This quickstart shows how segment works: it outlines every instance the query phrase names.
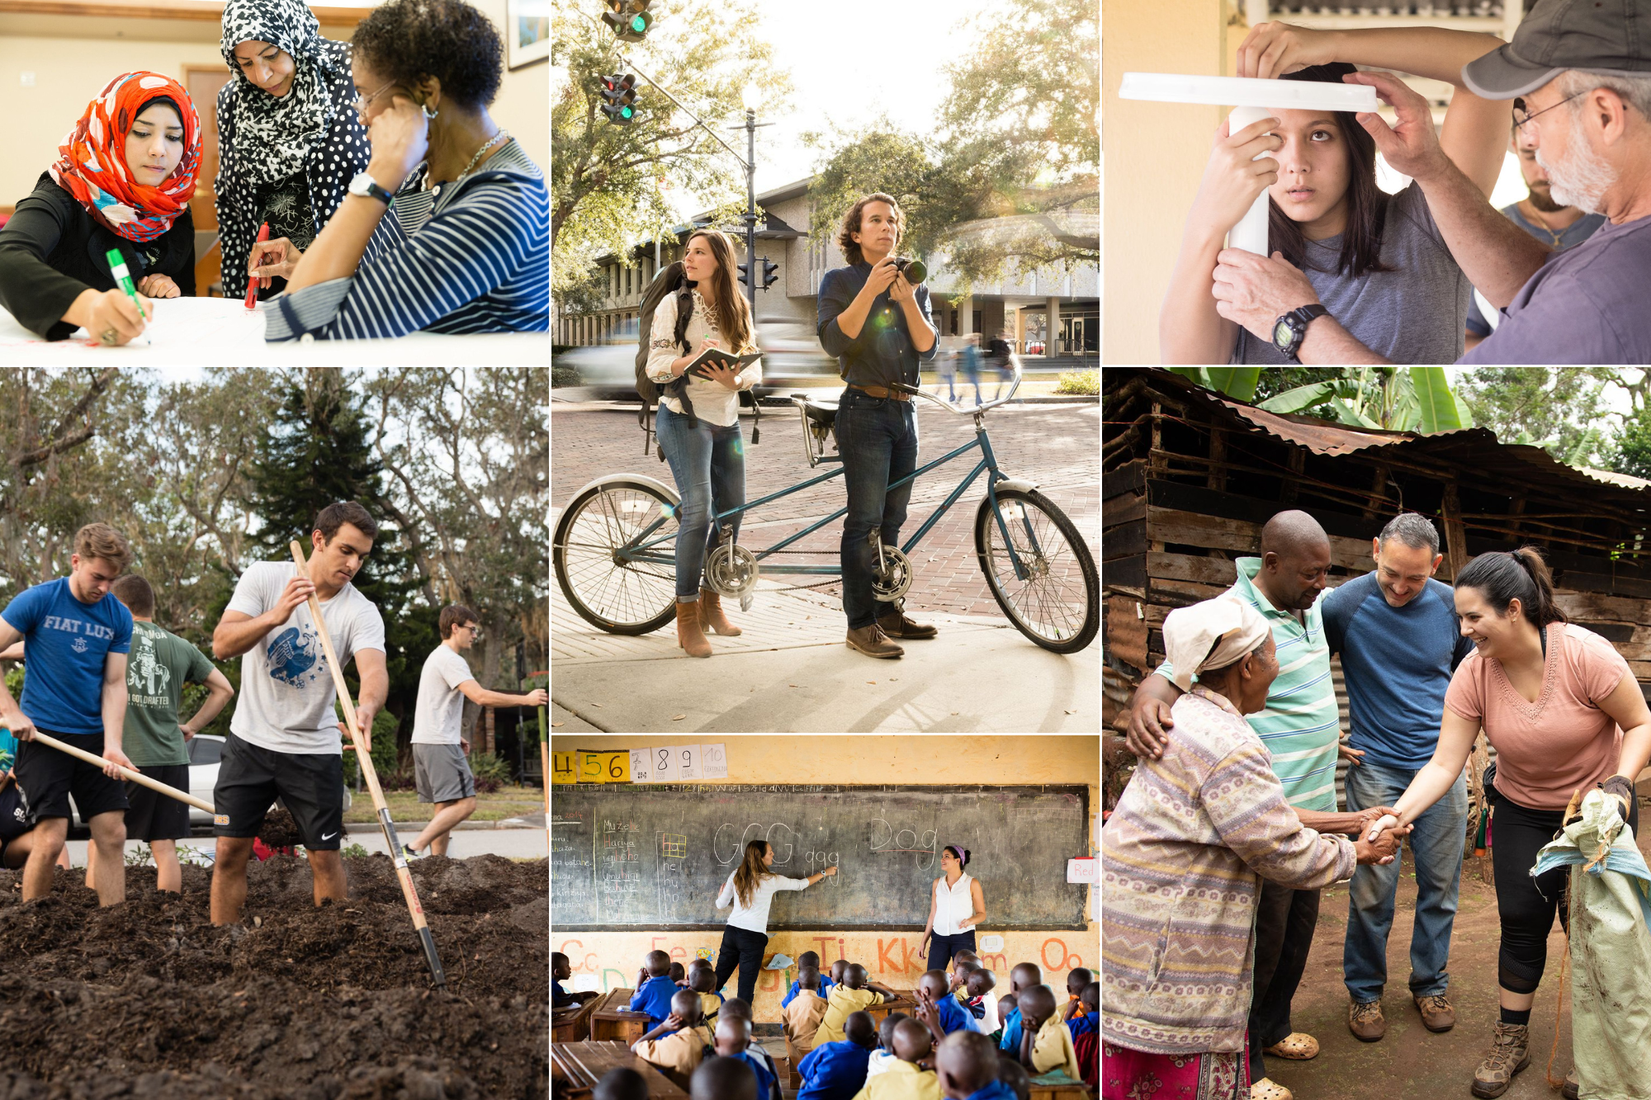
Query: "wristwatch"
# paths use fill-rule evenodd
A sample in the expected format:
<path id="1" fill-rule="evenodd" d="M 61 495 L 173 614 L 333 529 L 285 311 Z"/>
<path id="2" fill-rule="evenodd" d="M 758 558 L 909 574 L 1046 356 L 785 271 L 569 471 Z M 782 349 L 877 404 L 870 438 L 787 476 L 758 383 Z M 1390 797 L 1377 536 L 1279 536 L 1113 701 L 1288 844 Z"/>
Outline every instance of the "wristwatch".
<path id="1" fill-rule="evenodd" d="M 361 171 L 353 177 L 348 186 L 347 190 L 349 194 L 365 197 L 375 198 L 387 205 L 391 203 L 393 197 L 391 193 L 382 187 L 365 171 Z"/>
<path id="2" fill-rule="evenodd" d="M 1278 351 L 1293 362 L 1300 362 L 1296 354 L 1305 337 L 1308 324 L 1317 317 L 1328 315 L 1329 310 L 1321 304 L 1316 303 L 1301 307 L 1279 317 L 1275 323 L 1272 335 L 1272 343 Z"/>

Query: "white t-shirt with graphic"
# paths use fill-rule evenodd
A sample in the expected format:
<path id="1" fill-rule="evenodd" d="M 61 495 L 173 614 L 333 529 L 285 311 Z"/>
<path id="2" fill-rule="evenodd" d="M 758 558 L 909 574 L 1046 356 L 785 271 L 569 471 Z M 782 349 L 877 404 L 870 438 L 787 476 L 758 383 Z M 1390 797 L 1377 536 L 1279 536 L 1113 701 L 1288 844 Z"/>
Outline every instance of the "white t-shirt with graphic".
<path id="1" fill-rule="evenodd" d="M 464 696 L 458 689 L 459 685 L 474 678 L 465 659 L 446 644 L 439 644 L 426 660 L 421 672 L 411 742 L 417 744 L 462 744 L 461 729 Z"/>
<path id="2" fill-rule="evenodd" d="M 337 692 L 307 603 L 296 608 L 290 618 L 258 640 L 242 658 L 241 688 L 230 730 L 245 741 L 274 751 L 302 754 L 342 753 L 342 741 L 334 708 Z M 385 628 L 377 608 L 350 583 L 321 605 L 325 627 L 340 661 L 347 665 L 354 654 L 364 650 L 385 650 Z M 241 576 L 226 610 L 258 617 L 276 605 L 287 583 L 298 573 L 294 563 L 262 562 L 251 564 Z"/>

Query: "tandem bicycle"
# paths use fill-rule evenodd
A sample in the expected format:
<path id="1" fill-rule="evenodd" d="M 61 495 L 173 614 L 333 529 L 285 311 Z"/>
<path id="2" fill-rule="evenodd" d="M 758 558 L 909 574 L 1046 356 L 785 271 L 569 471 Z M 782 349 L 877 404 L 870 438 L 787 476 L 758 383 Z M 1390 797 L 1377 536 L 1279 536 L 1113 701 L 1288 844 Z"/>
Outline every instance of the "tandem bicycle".
<path id="1" fill-rule="evenodd" d="M 1012 355 L 1013 383 L 1005 396 L 978 406 L 963 406 L 898 382 L 894 388 L 974 421 L 975 438 L 890 485 L 901 486 L 973 450 L 981 453 L 975 465 L 902 546 L 883 545 L 876 527 L 869 533 L 869 560 L 877 564 L 873 595 L 881 602 L 900 601 L 913 582 L 912 550 L 984 472 L 987 486 L 973 521 L 974 550 L 992 596 L 1012 624 L 1031 641 L 1052 652 L 1070 655 L 1090 645 L 1099 629 L 1099 577 L 1094 558 L 1074 522 L 1031 481 L 1010 476 L 999 467 L 986 428 L 987 413 L 1012 399 L 1023 377 L 1019 357 Z M 558 583 L 574 611 L 599 630 L 637 636 L 660 629 L 675 618 L 675 545 L 679 496 L 674 486 L 640 473 L 617 473 L 601 476 L 578 490 L 559 519 L 553 535 L 553 562 Z M 799 412 L 805 453 L 811 469 L 836 463 L 836 468 L 712 517 L 722 541 L 707 556 L 704 571 L 706 586 L 748 608 L 761 575 L 841 576 L 841 564 L 781 564 L 768 559 L 783 552 L 837 555 L 837 550 L 787 551 L 796 542 L 847 515 L 847 506 L 762 550 L 731 539 L 724 520 L 753 513 L 764 505 L 842 475 L 841 455 L 826 453 L 833 446 L 837 399 L 794 392 L 789 399 Z"/>

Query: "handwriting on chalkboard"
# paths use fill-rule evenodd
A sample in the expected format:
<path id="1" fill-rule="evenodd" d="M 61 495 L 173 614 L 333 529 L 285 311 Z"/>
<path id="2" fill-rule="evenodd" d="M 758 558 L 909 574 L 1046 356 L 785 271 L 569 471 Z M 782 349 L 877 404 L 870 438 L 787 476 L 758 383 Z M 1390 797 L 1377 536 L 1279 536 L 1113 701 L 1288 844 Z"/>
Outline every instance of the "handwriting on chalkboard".
<path id="1" fill-rule="evenodd" d="M 745 846 L 752 840 L 763 839 L 774 848 L 774 866 L 784 866 L 789 864 L 793 855 L 792 837 L 796 835 L 796 830 L 783 823 L 775 823 L 765 827 L 760 823 L 754 822 L 745 826 L 743 831 L 737 835 L 733 831 L 740 828 L 736 823 L 722 823 L 717 829 L 713 837 L 713 854 L 718 863 L 725 866 L 736 863 L 743 857 Z"/>
<path id="2" fill-rule="evenodd" d="M 936 830 L 930 829 L 920 834 L 912 828 L 896 829 L 884 818 L 876 818 L 872 820 L 871 847 L 872 853 L 911 853 L 916 855 L 915 865 L 920 870 L 928 870 L 933 866 L 937 852 L 937 839 Z"/>

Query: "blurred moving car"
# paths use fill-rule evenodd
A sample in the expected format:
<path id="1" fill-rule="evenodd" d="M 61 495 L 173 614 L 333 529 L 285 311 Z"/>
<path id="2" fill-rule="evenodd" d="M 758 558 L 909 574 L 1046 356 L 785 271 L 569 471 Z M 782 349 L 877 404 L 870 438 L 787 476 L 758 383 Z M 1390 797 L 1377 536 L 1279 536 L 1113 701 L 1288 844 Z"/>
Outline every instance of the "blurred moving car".
<path id="1" fill-rule="evenodd" d="M 798 385 L 837 384 L 837 361 L 825 354 L 810 322 L 794 317 L 770 317 L 757 320 L 757 335 L 763 355 L 763 381 L 755 388 L 758 398 L 788 391 Z M 572 366 L 579 372 L 580 387 L 560 387 L 562 391 L 581 391 L 580 396 L 595 400 L 638 400 L 635 388 L 635 358 L 638 345 L 637 321 L 630 321 L 604 343 L 567 349 L 555 357 L 555 364 Z"/>

